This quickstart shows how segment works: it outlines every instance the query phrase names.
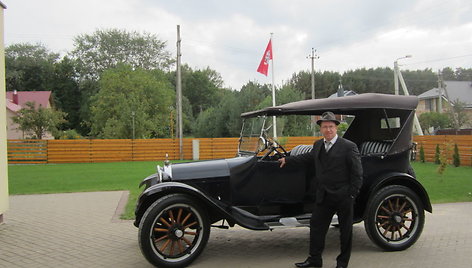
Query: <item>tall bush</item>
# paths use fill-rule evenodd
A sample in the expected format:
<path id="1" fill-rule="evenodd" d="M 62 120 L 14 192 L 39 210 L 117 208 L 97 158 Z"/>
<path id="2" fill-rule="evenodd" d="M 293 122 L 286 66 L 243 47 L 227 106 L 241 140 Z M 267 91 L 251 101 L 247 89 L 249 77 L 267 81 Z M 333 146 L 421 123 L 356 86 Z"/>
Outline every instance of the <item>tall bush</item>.
<path id="1" fill-rule="evenodd" d="M 460 165 L 460 157 L 458 147 L 456 143 L 454 146 L 453 160 L 453 164 L 455 167 L 459 167 Z"/>
<path id="2" fill-rule="evenodd" d="M 437 170 L 437 173 L 441 175 L 444 173 L 447 167 L 448 163 L 448 157 L 450 154 L 452 150 L 452 144 L 450 143 L 444 143 L 443 146 L 443 150 L 440 152 L 439 157 L 439 166 Z"/>
<path id="3" fill-rule="evenodd" d="M 435 156 L 434 160 L 435 164 L 439 164 L 441 163 L 440 158 L 440 148 L 438 143 L 436 146 L 435 155 Z"/>
<path id="4" fill-rule="evenodd" d="M 423 164 L 425 161 L 425 154 L 423 144 L 422 146 L 421 144 L 419 153 L 420 155 L 420 160 Z"/>

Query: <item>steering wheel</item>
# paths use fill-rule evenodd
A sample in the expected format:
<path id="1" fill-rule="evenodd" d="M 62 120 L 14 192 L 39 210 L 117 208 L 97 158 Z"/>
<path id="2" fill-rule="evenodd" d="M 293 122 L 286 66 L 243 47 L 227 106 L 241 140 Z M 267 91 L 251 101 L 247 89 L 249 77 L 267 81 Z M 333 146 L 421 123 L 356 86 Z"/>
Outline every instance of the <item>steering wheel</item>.
<path id="1" fill-rule="evenodd" d="M 276 155 L 279 160 L 279 158 L 283 158 L 287 155 L 287 151 L 276 141 L 272 139 L 271 139 L 269 140 L 268 141 L 268 150 L 261 159 L 262 160 L 266 160 L 273 152 L 275 157 Z"/>

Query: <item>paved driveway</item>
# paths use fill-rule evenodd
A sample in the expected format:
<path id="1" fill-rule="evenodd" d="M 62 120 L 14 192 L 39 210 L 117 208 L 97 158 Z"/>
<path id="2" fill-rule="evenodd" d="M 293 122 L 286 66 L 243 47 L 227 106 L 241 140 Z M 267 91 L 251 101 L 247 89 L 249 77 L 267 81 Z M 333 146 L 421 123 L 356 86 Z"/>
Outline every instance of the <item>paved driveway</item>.
<path id="1" fill-rule="evenodd" d="M 137 230 L 130 221 L 119 221 L 115 215 L 118 205 L 123 198 L 123 192 L 96 192 L 86 193 L 10 196 L 10 209 L 5 216 L 5 224 L 0 225 L 0 267 L 151 267 L 140 253 L 137 240 Z M 400 252 L 383 252 L 372 244 L 366 234 L 362 224 L 355 225 L 354 232 L 353 253 L 350 267 L 377 268 L 437 267 L 472 268 L 472 202 L 470 203 L 440 204 L 433 206 L 434 214 L 427 213 L 425 229 L 419 241 L 410 249 Z M 294 228 L 260 232 L 250 231 L 238 227 L 228 230 L 213 229 L 206 249 L 191 267 L 293 267 L 293 263 L 305 260 L 308 249 L 308 228 Z M 338 231 L 332 227 L 328 234 L 326 249 L 324 255 L 325 267 L 335 267 L 335 258 L 338 253 Z"/>

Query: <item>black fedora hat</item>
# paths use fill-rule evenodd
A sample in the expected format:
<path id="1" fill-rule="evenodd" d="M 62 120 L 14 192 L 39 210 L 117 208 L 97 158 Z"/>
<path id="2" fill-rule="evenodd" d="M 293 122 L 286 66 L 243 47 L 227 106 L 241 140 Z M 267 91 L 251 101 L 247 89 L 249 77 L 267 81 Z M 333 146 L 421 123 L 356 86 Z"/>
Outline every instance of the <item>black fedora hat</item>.
<path id="1" fill-rule="evenodd" d="M 317 120 L 317 124 L 320 125 L 321 125 L 321 123 L 325 121 L 329 121 L 333 122 L 337 125 L 341 124 L 340 123 L 336 118 L 334 114 L 333 113 L 328 111 L 329 112 L 324 112 L 319 120 Z"/>

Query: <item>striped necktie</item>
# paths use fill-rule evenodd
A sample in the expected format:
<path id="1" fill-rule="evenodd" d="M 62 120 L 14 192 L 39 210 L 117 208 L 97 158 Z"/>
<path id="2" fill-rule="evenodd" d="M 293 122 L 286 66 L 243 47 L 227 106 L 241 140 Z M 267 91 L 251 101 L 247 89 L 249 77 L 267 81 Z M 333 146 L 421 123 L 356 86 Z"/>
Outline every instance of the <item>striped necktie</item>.
<path id="1" fill-rule="evenodd" d="M 329 141 L 325 141 L 325 149 L 327 153 L 330 149 L 332 145 L 333 144 Z"/>

